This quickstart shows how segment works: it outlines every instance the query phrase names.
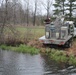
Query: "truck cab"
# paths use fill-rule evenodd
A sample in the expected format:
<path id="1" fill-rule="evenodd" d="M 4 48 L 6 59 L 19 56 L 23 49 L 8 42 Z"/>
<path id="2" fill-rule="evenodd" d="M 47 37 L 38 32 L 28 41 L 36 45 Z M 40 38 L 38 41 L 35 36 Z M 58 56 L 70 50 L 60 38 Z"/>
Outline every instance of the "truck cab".
<path id="1" fill-rule="evenodd" d="M 72 25 L 74 28 L 74 38 L 76 35 L 76 24 L 72 21 L 67 21 L 65 22 L 70 24 L 68 25 Z"/>
<path id="2" fill-rule="evenodd" d="M 76 24 L 74 22 L 74 35 L 76 38 Z"/>

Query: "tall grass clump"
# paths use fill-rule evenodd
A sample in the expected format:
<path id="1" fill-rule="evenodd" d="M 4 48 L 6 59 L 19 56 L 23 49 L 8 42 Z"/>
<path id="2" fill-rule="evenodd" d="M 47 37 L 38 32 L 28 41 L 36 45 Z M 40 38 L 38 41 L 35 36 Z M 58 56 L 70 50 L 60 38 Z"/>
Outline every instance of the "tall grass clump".
<path id="1" fill-rule="evenodd" d="M 66 57 L 66 53 L 65 55 L 63 51 L 56 50 L 52 49 L 54 50 L 51 50 L 50 54 L 49 54 L 51 58 L 57 62 L 65 62 L 63 63 L 67 62 L 68 58 Z"/>
<path id="2" fill-rule="evenodd" d="M 27 46 L 22 44 L 20 45 L 19 46 L 19 47 L 15 49 L 15 51 L 24 53 L 37 54 L 39 53 L 39 50 L 33 47 Z"/>
<path id="3" fill-rule="evenodd" d="M 4 44 L 2 45 L 0 45 L 0 48 L 3 50 L 10 50 L 11 46 L 8 46 Z"/>
<path id="4" fill-rule="evenodd" d="M 50 58 L 58 63 L 63 63 L 76 66 L 76 58 L 73 54 L 69 55 L 68 55 L 63 51 L 61 51 L 53 49 L 51 51 L 51 48 L 49 52 L 49 50 L 46 50 L 46 53 Z"/>
<path id="5" fill-rule="evenodd" d="M 69 57 L 69 61 L 68 61 L 70 65 L 75 65 L 76 67 L 76 57 L 74 55 L 70 55 Z"/>

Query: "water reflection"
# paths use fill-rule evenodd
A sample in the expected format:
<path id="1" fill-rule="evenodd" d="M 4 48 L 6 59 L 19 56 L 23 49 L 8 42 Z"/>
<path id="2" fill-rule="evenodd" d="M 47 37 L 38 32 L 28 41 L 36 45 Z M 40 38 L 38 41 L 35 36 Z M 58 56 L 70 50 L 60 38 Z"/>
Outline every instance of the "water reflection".
<path id="1" fill-rule="evenodd" d="M 9 51 L 4 51 L 0 50 L 0 75 L 76 75 L 76 68 L 72 66 L 68 67 L 68 66 L 62 63 L 63 64 L 59 63 L 61 64 L 58 64 L 53 61 L 51 59 L 50 61 L 48 57 L 44 55 L 39 55 L 41 54 L 32 56 L 29 54 L 21 54 Z"/>

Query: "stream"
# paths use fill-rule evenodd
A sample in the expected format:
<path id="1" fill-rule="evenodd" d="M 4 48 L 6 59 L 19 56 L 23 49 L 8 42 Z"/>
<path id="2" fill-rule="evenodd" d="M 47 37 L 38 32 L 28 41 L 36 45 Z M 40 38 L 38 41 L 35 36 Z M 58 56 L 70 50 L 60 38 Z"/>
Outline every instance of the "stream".
<path id="1" fill-rule="evenodd" d="M 39 55 L 34 55 L 26 54 L 18 53 L 10 51 L 6 51 L 0 50 L 0 75 L 76 75 L 76 67 L 72 66 L 70 66 L 63 64 L 64 63 L 59 64 L 54 61 L 53 61 L 46 56 L 45 55 L 37 54 Z"/>

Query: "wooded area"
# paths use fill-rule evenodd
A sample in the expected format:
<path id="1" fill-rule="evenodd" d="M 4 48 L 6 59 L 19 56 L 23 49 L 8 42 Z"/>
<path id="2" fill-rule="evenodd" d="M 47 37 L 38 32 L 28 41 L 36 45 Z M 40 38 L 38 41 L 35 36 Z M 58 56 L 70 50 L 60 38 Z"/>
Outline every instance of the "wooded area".
<path id="1" fill-rule="evenodd" d="M 23 3 L 22 0 L 0 0 L 0 24 L 5 23 L 5 22 L 10 23 L 16 25 L 14 24 L 18 24 L 22 25 L 23 24 L 29 26 L 27 25 L 31 25 L 35 26 L 35 24 L 38 25 L 42 25 L 44 19 L 46 18 L 53 17 L 53 15 L 67 15 L 65 16 L 70 17 L 70 20 L 73 16 L 75 19 L 76 13 L 76 0 L 66 0 L 68 1 L 64 0 L 55 0 L 55 1 L 54 5 L 52 0 L 46 0 L 45 2 L 41 0 L 33 0 L 35 1 L 27 0 L 23 0 Z M 52 9 L 52 6 L 54 6 L 54 9 Z M 44 15 L 43 11 L 46 12 Z"/>

